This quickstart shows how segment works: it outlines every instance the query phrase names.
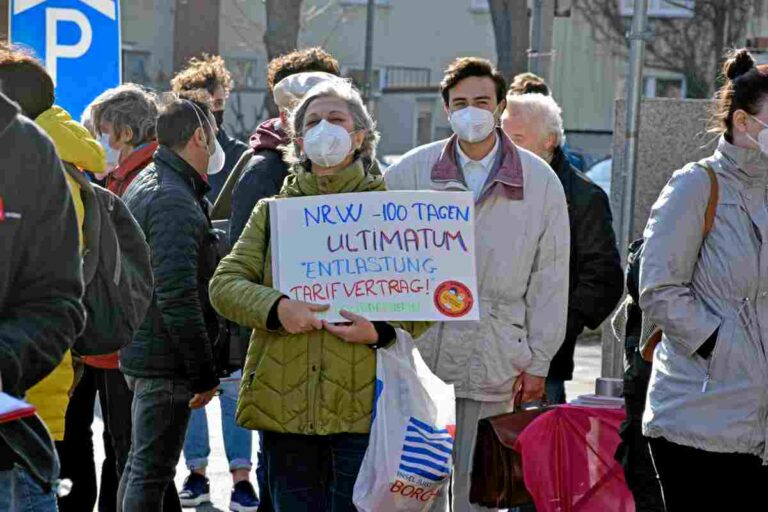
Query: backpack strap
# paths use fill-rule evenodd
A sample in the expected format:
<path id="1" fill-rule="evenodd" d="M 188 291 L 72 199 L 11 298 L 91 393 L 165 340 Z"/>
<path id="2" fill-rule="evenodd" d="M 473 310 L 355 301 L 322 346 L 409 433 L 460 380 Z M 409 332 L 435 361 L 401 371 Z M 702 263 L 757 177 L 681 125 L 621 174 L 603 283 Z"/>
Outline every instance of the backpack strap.
<path id="1" fill-rule="evenodd" d="M 83 244 L 83 276 L 85 285 L 90 284 L 96 273 L 100 256 L 101 230 L 102 221 L 100 208 L 94 187 L 88 180 L 85 174 L 70 162 L 63 162 L 64 171 L 79 185 L 84 211 L 84 218 L 82 230 Z"/>
<path id="2" fill-rule="evenodd" d="M 231 214 L 231 200 L 234 188 L 254 153 L 253 148 L 250 148 L 241 155 L 228 177 L 221 191 L 217 197 L 211 212 L 211 220 L 221 220 L 228 219 Z"/>
<path id="3" fill-rule="evenodd" d="M 710 193 L 705 214 L 703 230 L 703 235 L 705 239 L 711 232 L 714 225 L 719 197 L 719 183 L 715 172 L 711 165 L 706 161 L 702 161 L 699 165 L 705 169 L 710 181 Z M 659 327 L 651 323 L 647 323 L 643 322 L 640 344 L 640 349 L 642 357 L 648 362 L 652 362 L 655 349 L 661 341 L 663 333 Z"/>
<path id="4" fill-rule="evenodd" d="M 711 166 L 707 162 L 703 162 L 702 165 L 708 174 L 710 182 L 710 193 L 706 211 L 705 214 L 704 229 L 703 233 L 706 238 L 713 229 L 719 198 L 719 183 L 715 172 Z"/>

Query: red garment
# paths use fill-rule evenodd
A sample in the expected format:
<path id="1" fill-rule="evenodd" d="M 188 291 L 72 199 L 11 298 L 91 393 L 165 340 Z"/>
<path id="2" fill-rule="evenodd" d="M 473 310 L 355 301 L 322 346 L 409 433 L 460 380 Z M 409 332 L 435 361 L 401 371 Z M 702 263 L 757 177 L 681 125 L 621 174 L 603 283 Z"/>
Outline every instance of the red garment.
<path id="1" fill-rule="evenodd" d="M 95 356 L 82 356 L 83 363 L 94 368 L 105 369 L 119 369 L 119 353 L 116 352 L 111 354 Z"/>
<path id="2" fill-rule="evenodd" d="M 153 156 L 158 146 L 157 141 L 152 141 L 134 151 L 108 175 L 106 182 L 106 188 L 117 195 L 122 197 L 130 184 L 147 165 L 152 162 Z"/>
<path id="3" fill-rule="evenodd" d="M 135 150 L 120 164 L 109 174 L 106 180 L 106 188 L 118 196 L 122 196 L 125 192 L 130 184 L 147 165 L 152 162 L 154 153 L 158 146 L 157 141 L 153 141 Z M 116 352 L 111 354 L 95 356 L 83 356 L 83 363 L 89 366 L 102 369 L 119 369 L 119 354 Z"/>
<path id="4" fill-rule="evenodd" d="M 533 497 L 537 512 L 635 512 L 633 497 L 626 484 L 621 466 L 613 457 L 620 442 L 619 427 L 626 415 L 623 409 L 604 409 L 564 405 L 556 408 L 538 417 L 519 436 L 514 448 L 522 455 L 525 486 Z"/>
<path id="5" fill-rule="evenodd" d="M 497 127 L 497 133 L 501 146 L 501 162 L 497 171 L 488 178 L 494 182 L 506 185 L 501 189 L 508 200 L 524 200 L 524 177 L 522 165 L 518 149 L 511 140 L 501 129 Z M 463 178 L 456 156 L 456 147 L 459 141 L 458 136 L 454 134 L 448 141 L 442 152 L 441 156 L 432 168 L 431 178 L 433 182 L 454 181 L 462 182 Z M 491 192 L 490 186 L 478 200 L 479 205 Z"/>
<path id="6" fill-rule="evenodd" d="M 286 133 L 283 129 L 279 118 L 274 118 L 263 122 L 258 126 L 256 130 L 251 136 L 249 142 L 250 147 L 257 151 L 266 149 L 271 150 L 277 150 L 278 147 L 288 143 L 289 139 Z"/>

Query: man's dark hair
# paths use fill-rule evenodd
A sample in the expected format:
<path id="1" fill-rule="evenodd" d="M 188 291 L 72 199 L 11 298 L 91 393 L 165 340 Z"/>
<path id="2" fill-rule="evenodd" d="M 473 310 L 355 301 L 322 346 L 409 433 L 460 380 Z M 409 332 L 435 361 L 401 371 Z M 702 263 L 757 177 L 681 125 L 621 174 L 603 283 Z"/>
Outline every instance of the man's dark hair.
<path id="1" fill-rule="evenodd" d="M 198 101 L 186 99 L 176 99 L 167 104 L 161 109 L 157 121 L 157 139 L 160 144 L 175 150 L 183 149 L 192 137 L 196 129 L 202 125 L 207 137 L 214 137 L 208 122 L 210 118 L 210 110 L 208 106 Z"/>
<path id="2" fill-rule="evenodd" d="M 338 61 L 326 51 L 319 47 L 314 47 L 302 50 L 299 50 L 277 57 L 269 62 L 267 76 L 267 83 L 270 94 L 275 85 L 285 78 L 291 75 L 306 72 L 325 72 L 339 77 L 341 73 Z"/>
<path id="3" fill-rule="evenodd" d="M 506 81 L 492 63 L 486 59 L 471 57 L 457 58 L 446 70 L 444 77 L 440 85 L 442 97 L 445 105 L 449 105 L 449 91 L 461 81 L 470 77 L 487 77 L 492 79 L 495 84 L 497 101 L 499 103 L 505 99 L 507 86 Z"/>
<path id="4" fill-rule="evenodd" d="M 53 106 L 55 98 L 53 81 L 41 62 L 30 54 L 16 48 L 3 44 L 0 48 L 0 86 L 6 95 L 20 106 L 23 114 L 33 120 Z"/>

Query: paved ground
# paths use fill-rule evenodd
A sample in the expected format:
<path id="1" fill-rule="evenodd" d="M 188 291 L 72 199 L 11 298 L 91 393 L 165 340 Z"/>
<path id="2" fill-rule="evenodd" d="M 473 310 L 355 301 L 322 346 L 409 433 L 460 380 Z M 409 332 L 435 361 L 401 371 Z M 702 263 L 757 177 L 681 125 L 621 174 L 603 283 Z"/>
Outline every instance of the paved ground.
<path id="1" fill-rule="evenodd" d="M 215 399 L 208 407 L 209 428 L 212 434 L 211 445 L 212 454 L 209 460 L 209 477 L 211 481 L 212 504 L 198 508 L 198 512 L 216 512 L 229 510 L 229 496 L 231 484 L 221 433 L 219 400 Z M 601 349 L 599 336 L 586 336 L 577 347 L 575 361 L 576 365 L 575 372 L 576 379 L 567 384 L 567 394 L 570 400 L 578 395 L 594 393 L 594 380 L 600 375 L 601 361 Z M 103 458 L 103 449 L 101 439 L 103 425 L 98 418 L 94 424 L 94 437 L 97 468 L 100 468 Z M 176 486 L 180 488 L 187 472 L 182 458 L 177 469 Z M 253 460 L 256 461 L 256 445 L 254 437 L 254 447 Z M 196 509 L 183 509 L 191 511 Z"/>

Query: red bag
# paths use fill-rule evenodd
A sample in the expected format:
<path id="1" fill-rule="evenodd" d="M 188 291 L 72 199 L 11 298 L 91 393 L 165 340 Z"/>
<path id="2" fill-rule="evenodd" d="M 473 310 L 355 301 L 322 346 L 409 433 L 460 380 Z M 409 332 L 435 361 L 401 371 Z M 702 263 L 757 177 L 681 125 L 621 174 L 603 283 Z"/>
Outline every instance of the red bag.
<path id="1" fill-rule="evenodd" d="M 534 499 L 537 512 L 635 512 L 634 500 L 626 484 L 621 466 L 613 457 L 620 440 L 618 429 L 625 416 L 625 410 L 591 408 L 565 405 L 559 406 L 536 418 L 519 436 L 513 448 L 522 455 L 525 486 Z"/>

